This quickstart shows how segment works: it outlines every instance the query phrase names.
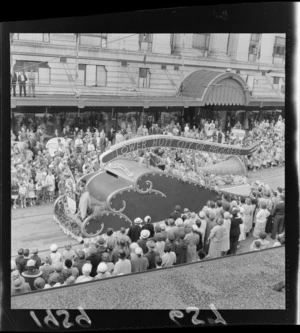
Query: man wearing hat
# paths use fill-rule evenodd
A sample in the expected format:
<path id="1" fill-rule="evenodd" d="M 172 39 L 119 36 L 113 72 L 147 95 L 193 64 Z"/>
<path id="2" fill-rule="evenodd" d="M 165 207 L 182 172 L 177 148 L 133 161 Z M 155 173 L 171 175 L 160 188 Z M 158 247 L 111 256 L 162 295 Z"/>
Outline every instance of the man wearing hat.
<path id="1" fill-rule="evenodd" d="M 120 250 L 119 253 L 119 259 L 115 265 L 114 270 L 114 275 L 126 274 L 130 274 L 131 272 L 131 261 L 127 259 L 126 258 L 126 254 L 124 250 Z"/>
<path id="2" fill-rule="evenodd" d="M 277 234 L 279 234 L 283 233 L 284 229 L 285 217 L 285 198 L 283 194 L 280 194 L 279 196 L 279 200 L 275 207 L 274 208 L 272 214 L 272 216 L 274 216 L 273 226 L 272 227 L 271 238 L 275 240 Z"/>
<path id="3" fill-rule="evenodd" d="M 176 205 L 173 212 L 170 214 L 170 218 L 173 218 L 175 222 L 176 219 L 181 217 L 181 209 L 180 205 Z"/>
<path id="4" fill-rule="evenodd" d="M 80 275 L 84 274 L 82 272 L 82 268 L 85 263 L 90 263 L 90 261 L 86 260 L 85 257 L 85 252 L 83 250 L 79 250 L 78 253 L 78 259 L 73 263 L 73 267 L 76 267 L 78 269 L 79 273 L 79 275 Z"/>
<path id="5" fill-rule="evenodd" d="M 23 256 L 24 257 L 20 259 L 19 263 L 19 267 L 17 266 L 18 269 L 21 274 L 25 269 L 28 261 L 29 259 L 30 261 L 30 253 L 29 249 L 24 249 Z"/>
<path id="6" fill-rule="evenodd" d="M 143 251 L 141 247 L 137 247 L 135 250 L 135 252 L 137 256 L 131 259 L 131 271 L 132 273 L 137 272 L 145 271 L 147 270 L 149 266 L 149 262 L 147 258 L 143 256 Z"/>
<path id="7" fill-rule="evenodd" d="M 39 269 L 42 273 L 42 277 L 44 278 L 46 282 L 48 282 L 49 277 L 55 270 L 51 264 L 51 261 L 50 256 L 47 255 L 44 259 L 44 264 L 39 267 Z"/>
<path id="8" fill-rule="evenodd" d="M 148 248 L 146 244 L 149 240 L 150 236 L 150 231 L 146 229 L 141 231 L 140 238 L 137 242 L 138 246 L 142 248 L 143 252 L 143 253 L 147 253 L 148 252 Z"/>
<path id="9" fill-rule="evenodd" d="M 134 225 L 132 225 L 129 229 L 127 234 L 130 238 L 132 242 L 137 242 L 139 240 L 142 229 L 140 225 L 141 225 L 142 221 L 142 219 L 138 217 L 134 220 Z"/>
<path id="10" fill-rule="evenodd" d="M 149 262 L 149 266 L 148 269 L 152 269 L 156 268 L 155 260 L 156 256 L 159 256 L 159 254 L 156 250 L 155 252 L 156 246 L 155 241 L 151 240 L 147 243 L 148 251 L 145 255 L 143 256 L 147 258 Z"/>
<path id="11" fill-rule="evenodd" d="M 146 216 L 144 219 L 145 225 L 142 226 L 142 230 L 149 230 L 150 234 L 150 238 L 152 238 L 154 235 L 154 227 L 152 223 L 151 222 L 151 218 L 150 216 Z"/>
<path id="12" fill-rule="evenodd" d="M 25 282 L 29 283 L 30 286 L 32 290 L 35 290 L 34 284 L 34 280 L 42 275 L 42 272 L 35 268 L 35 261 L 31 259 L 27 262 L 26 266 L 26 270 L 20 274 L 25 278 Z"/>
<path id="13" fill-rule="evenodd" d="M 41 259 L 38 255 L 38 250 L 37 248 L 33 248 L 31 252 L 33 254 L 30 258 L 34 260 L 35 262 L 35 266 L 38 270 L 41 265 Z"/>
<path id="14" fill-rule="evenodd" d="M 12 280 L 11 287 L 11 295 L 15 295 L 20 294 L 26 292 L 30 292 L 31 290 L 29 283 L 24 282 L 24 280 L 20 277 L 16 277 Z"/>
<path id="15" fill-rule="evenodd" d="M 105 263 L 107 266 L 107 270 L 112 276 L 114 271 L 114 267 L 115 265 L 111 262 L 110 258 L 110 255 L 106 252 L 105 252 L 102 254 L 101 263 Z"/>
<path id="16" fill-rule="evenodd" d="M 119 257 L 119 252 L 120 250 L 124 250 L 126 254 L 126 259 L 128 259 L 130 254 L 130 252 L 126 244 L 126 241 L 123 239 L 121 239 L 117 247 L 113 249 L 112 253 L 111 254 L 111 260 L 114 264 L 118 261 Z"/>
<path id="17" fill-rule="evenodd" d="M 97 250 L 94 244 L 93 244 L 90 246 L 89 255 L 86 259 L 88 262 L 89 260 L 92 265 L 92 269 L 91 274 L 90 272 L 91 277 L 95 277 L 97 274 L 97 268 L 99 264 L 101 261 L 101 256 L 98 252 L 97 254 Z"/>
<path id="18" fill-rule="evenodd" d="M 124 239 L 126 243 L 126 245 L 128 248 L 131 243 L 131 240 L 129 236 L 126 234 L 126 230 L 125 227 L 121 227 L 119 231 L 118 233 L 117 231 L 117 236 L 116 234 L 118 244 L 119 244 L 121 239 Z"/>
<path id="19" fill-rule="evenodd" d="M 25 249 L 21 248 L 18 250 L 18 254 L 16 258 L 15 259 L 16 267 L 19 272 L 21 272 L 21 263 L 24 257 L 24 250 Z"/>

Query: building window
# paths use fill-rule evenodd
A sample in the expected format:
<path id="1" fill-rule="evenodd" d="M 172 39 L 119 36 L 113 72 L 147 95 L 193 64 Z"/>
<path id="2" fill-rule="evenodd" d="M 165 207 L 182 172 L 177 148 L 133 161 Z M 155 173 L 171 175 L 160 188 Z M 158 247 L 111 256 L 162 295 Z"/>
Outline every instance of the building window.
<path id="1" fill-rule="evenodd" d="M 96 66 L 96 85 L 99 86 L 106 86 L 107 82 L 107 72 L 105 68 L 105 66 Z"/>
<path id="2" fill-rule="evenodd" d="M 80 85 L 85 86 L 86 84 L 86 65 L 84 64 L 78 64 L 78 74 L 77 83 Z"/>
<path id="3" fill-rule="evenodd" d="M 196 48 L 202 50 L 207 50 L 209 49 L 210 35 L 211 34 L 193 34 L 193 48 Z"/>
<path id="4" fill-rule="evenodd" d="M 179 70 L 179 66 L 174 66 L 174 70 L 180 71 Z"/>
<path id="5" fill-rule="evenodd" d="M 139 78 L 138 87 L 146 88 L 150 88 L 150 72 L 148 68 L 140 68 L 139 71 Z"/>
<path id="6" fill-rule="evenodd" d="M 139 50 L 142 51 L 152 51 L 153 34 L 149 34 L 143 33 L 145 34 L 139 34 Z"/>
<path id="7" fill-rule="evenodd" d="M 79 34 L 79 44 L 85 46 L 89 46 L 106 48 L 107 46 L 107 34 Z"/>
<path id="8" fill-rule="evenodd" d="M 276 62 L 276 58 L 283 59 L 285 58 L 285 48 L 286 50 L 285 43 L 285 38 L 280 37 L 276 37 L 273 49 L 273 62 Z"/>
<path id="9" fill-rule="evenodd" d="M 78 67 L 78 77 L 77 81 L 79 85 L 87 86 L 91 87 L 100 86 L 106 86 L 107 74 L 107 72 L 104 66 L 89 65 L 83 64 L 79 64 Z"/>
<path id="10" fill-rule="evenodd" d="M 28 61 L 17 60 L 15 65 L 14 66 L 14 71 L 17 73 L 24 72 L 28 77 L 28 75 L 32 69 L 36 74 L 36 83 L 39 84 L 50 84 L 51 82 L 51 68 L 49 67 L 48 62 L 44 62 Z"/>
<path id="11" fill-rule="evenodd" d="M 273 77 L 273 84 L 275 85 L 279 84 L 279 79 L 281 78 L 277 77 Z"/>
<path id="12" fill-rule="evenodd" d="M 259 34 L 251 34 L 250 44 L 249 47 L 249 51 L 248 60 L 251 61 L 255 61 L 259 58 L 260 52 L 260 43 L 261 35 Z"/>

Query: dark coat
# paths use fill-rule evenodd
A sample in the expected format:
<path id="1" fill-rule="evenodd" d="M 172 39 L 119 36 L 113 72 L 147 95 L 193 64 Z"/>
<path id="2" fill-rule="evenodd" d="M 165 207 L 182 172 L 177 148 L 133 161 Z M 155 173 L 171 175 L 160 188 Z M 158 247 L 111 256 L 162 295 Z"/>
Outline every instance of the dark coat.
<path id="1" fill-rule="evenodd" d="M 11 83 L 12 85 L 16 85 L 17 81 L 17 75 L 14 71 L 11 75 Z"/>
<path id="2" fill-rule="evenodd" d="M 244 221 L 240 218 L 233 218 L 235 217 L 231 218 L 231 224 L 230 233 L 230 237 L 237 236 L 241 235 L 240 234 L 240 224 L 244 223 L 242 222 Z"/>
<path id="3" fill-rule="evenodd" d="M 19 84 L 23 83 L 21 81 L 21 75 L 18 75 L 17 80 Z M 27 81 L 27 77 L 24 73 L 24 77 L 25 83 Z"/>
<path id="4" fill-rule="evenodd" d="M 272 215 L 274 216 L 279 215 L 284 215 L 285 213 L 285 202 L 279 202 L 274 208 Z"/>
<path id="5" fill-rule="evenodd" d="M 31 260 L 32 258 L 35 262 L 35 266 L 38 270 L 41 265 L 41 258 L 36 254 L 34 254 L 31 256 Z"/>
<path id="6" fill-rule="evenodd" d="M 140 237 L 140 235 L 142 228 L 138 225 L 134 225 L 130 227 L 127 234 L 130 238 L 132 242 L 137 242 L 137 241 Z"/>
<path id="7" fill-rule="evenodd" d="M 156 268 L 155 259 L 158 256 L 160 256 L 158 252 L 154 251 L 155 252 L 149 252 L 144 255 L 148 260 L 149 261 L 149 265 L 148 269 L 154 269 Z"/>
<path id="8" fill-rule="evenodd" d="M 175 265 L 177 265 L 187 263 L 187 250 L 188 244 L 186 240 L 182 239 L 181 239 L 177 245 L 176 249 L 176 253 L 175 251 L 177 257 Z"/>
<path id="9" fill-rule="evenodd" d="M 73 267 L 76 267 L 78 269 L 79 273 L 79 275 L 83 275 L 82 270 L 83 265 L 87 263 L 90 263 L 90 261 L 85 259 L 79 259 L 79 260 L 74 262 Z"/>
<path id="10" fill-rule="evenodd" d="M 142 228 L 142 230 L 149 230 L 150 234 L 150 236 L 148 236 L 152 238 L 154 235 L 154 228 L 153 224 L 149 223 L 145 224 Z"/>
<path id="11" fill-rule="evenodd" d="M 99 264 L 101 261 L 101 255 L 98 253 L 92 253 L 94 254 L 90 254 L 86 259 L 86 260 L 91 262 L 92 266 L 92 270 L 90 274 L 90 276 L 95 277 L 97 274 L 97 268 Z"/>

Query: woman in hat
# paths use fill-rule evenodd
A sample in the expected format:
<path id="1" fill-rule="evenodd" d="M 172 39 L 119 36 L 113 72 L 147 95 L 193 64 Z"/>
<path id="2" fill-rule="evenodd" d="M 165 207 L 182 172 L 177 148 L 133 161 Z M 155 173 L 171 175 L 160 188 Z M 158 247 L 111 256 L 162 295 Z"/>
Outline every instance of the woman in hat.
<path id="1" fill-rule="evenodd" d="M 198 226 L 193 225 L 193 226 L 191 229 L 190 233 L 187 234 L 184 239 L 187 241 L 188 245 L 187 262 L 197 261 L 197 246 L 200 240 L 200 236 L 196 233 L 197 227 Z"/>
<path id="2" fill-rule="evenodd" d="M 56 244 L 52 244 L 50 247 L 51 254 L 50 255 L 51 260 L 52 264 L 53 265 L 58 262 L 62 262 L 62 256 L 61 252 L 58 251 L 58 248 Z"/>
<path id="3" fill-rule="evenodd" d="M 108 272 L 108 268 L 106 264 L 107 263 L 102 262 L 98 265 L 97 270 L 97 274 L 94 279 L 96 280 L 101 279 L 103 279 L 111 277 L 111 273 Z"/>
<path id="4" fill-rule="evenodd" d="M 12 279 L 11 288 L 11 295 L 15 295 L 20 294 L 26 292 L 30 292 L 31 290 L 29 283 L 24 282 L 24 279 L 19 276 L 16 277 Z"/>
<path id="5" fill-rule="evenodd" d="M 149 240 L 150 236 L 150 231 L 146 229 L 145 229 L 141 231 L 140 238 L 137 242 L 137 243 L 142 249 L 144 254 L 148 252 L 148 248 L 147 245 L 146 245 Z"/>
<path id="6" fill-rule="evenodd" d="M 225 227 L 225 232 L 224 234 L 222 248 L 221 255 L 226 255 L 226 254 L 230 248 L 230 236 L 231 220 L 231 216 L 229 212 L 224 212 L 223 225 L 224 229 Z"/>
<path id="7" fill-rule="evenodd" d="M 34 280 L 42 275 L 42 272 L 35 268 L 35 262 L 33 259 L 29 259 L 31 260 L 28 260 L 26 265 L 26 269 L 21 275 L 25 278 L 25 282 L 29 283 L 31 290 L 33 290 L 35 289 L 34 284 Z"/>
<path id="8" fill-rule="evenodd" d="M 244 219 L 245 231 L 246 237 L 247 237 L 249 233 L 252 228 L 253 218 L 253 207 L 251 203 L 251 199 L 250 198 L 246 198 L 245 202 L 246 203 L 242 205 L 242 207 L 244 210 Z"/>
<path id="9" fill-rule="evenodd" d="M 216 222 L 218 224 L 214 227 L 213 227 L 211 231 L 208 239 L 210 243 L 208 255 L 210 257 L 217 257 L 221 256 L 221 254 L 224 248 L 224 239 L 226 234 L 226 230 L 224 226 L 223 225 L 224 221 L 223 218 L 219 218 Z"/>
<path id="10" fill-rule="evenodd" d="M 267 219 L 270 214 L 271 213 L 267 210 L 267 206 L 265 202 L 262 202 L 260 206 L 260 208 L 256 216 L 256 220 L 255 227 L 253 232 L 253 236 L 255 237 L 259 237 L 259 235 L 261 232 L 265 232 L 265 230 Z"/>

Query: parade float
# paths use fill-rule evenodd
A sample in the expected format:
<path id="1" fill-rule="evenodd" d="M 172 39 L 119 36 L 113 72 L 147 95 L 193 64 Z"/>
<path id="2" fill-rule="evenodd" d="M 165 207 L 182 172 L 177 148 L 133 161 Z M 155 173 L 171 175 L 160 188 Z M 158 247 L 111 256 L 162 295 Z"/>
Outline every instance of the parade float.
<path id="1" fill-rule="evenodd" d="M 228 155 L 226 159 L 209 167 L 198 168 L 197 173 L 204 174 L 209 172 L 215 175 L 241 175 L 246 173 L 246 169 L 240 157 L 250 155 L 258 148 L 259 143 L 255 143 L 251 147 L 245 148 L 185 138 L 161 135 L 154 135 L 147 137 L 142 137 L 125 141 L 115 145 L 101 155 L 100 159 L 102 166 L 101 170 L 83 176 L 80 180 L 85 180 L 89 191 L 91 205 L 92 209 L 89 216 L 81 222 L 76 215 L 76 204 L 74 199 L 66 195 L 59 197 L 56 201 L 54 207 L 54 218 L 64 232 L 76 240 L 81 241 L 85 238 L 92 238 L 103 234 L 110 227 L 117 231 L 122 227 L 129 228 L 136 217 L 144 217 L 150 214 L 152 223 L 165 220 L 174 209 L 175 205 L 179 204 L 182 208 L 187 207 L 192 211 L 199 212 L 199 207 L 203 207 L 208 200 L 213 200 L 222 192 L 217 188 L 212 186 L 208 183 L 196 178 L 191 179 L 183 173 L 165 172 L 150 165 L 143 165 L 125 156 L 130 152 L 143 150 L 145 153 L 154 148 L 187 149 L 191 153 L 196 150 Z"/>

